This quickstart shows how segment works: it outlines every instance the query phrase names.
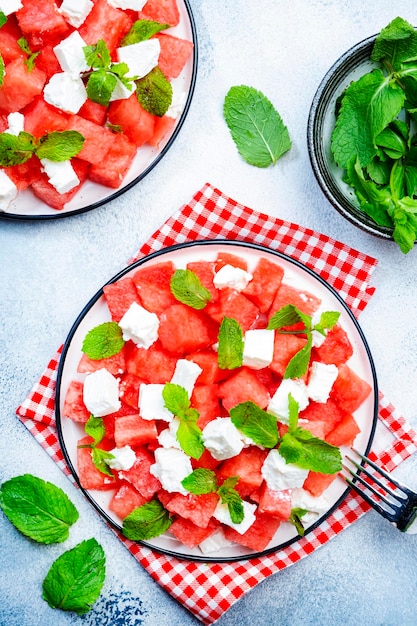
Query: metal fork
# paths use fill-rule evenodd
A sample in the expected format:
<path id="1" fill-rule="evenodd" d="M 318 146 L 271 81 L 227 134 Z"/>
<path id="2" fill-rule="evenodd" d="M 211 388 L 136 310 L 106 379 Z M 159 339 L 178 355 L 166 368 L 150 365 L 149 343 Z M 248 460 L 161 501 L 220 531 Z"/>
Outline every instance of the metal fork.
<path id="1" fill-rule="evenodd" d="M 358 462 L 348 456 L 345 458 L 355 467 L 355 471 L 344 464 L 344 468 L 353 478 L 344 477 L 350 486 L 374 509 L 387 519 L 401 531 L 410 534 L 417 534 L 417 494 L 407 487 L 401 484 L 371 460 L 353 448 L 352 450 L 363 462 Z"/>

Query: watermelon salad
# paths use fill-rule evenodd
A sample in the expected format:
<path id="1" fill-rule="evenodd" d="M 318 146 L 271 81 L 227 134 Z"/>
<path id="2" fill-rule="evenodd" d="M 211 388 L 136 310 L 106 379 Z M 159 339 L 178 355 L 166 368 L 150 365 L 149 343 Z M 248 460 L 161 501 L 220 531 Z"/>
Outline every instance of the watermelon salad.
<path id="1" fill-rule="evenodd" d="M 108 196 L 136 178 L 160 152 L 174 132 L 186 104 L 189 86 L 183 81 L 184 69 L 192 61 L 194 44 L 191 39 L 180 36 L 184 13 L 183 3 L 176 0 L 9 0 L 0 2 L 0 152 L 0 210 L 8 213 L 22 196 L 29 207 L 32 198 L 55 211 L 62 211 L 91 185 L 99 198 Z M 85 197 L 94 201 L 96 196 L 90 190 Z"/>
<path id="2" fill-rule="evenodd" d="M 295 538 L 331 509 L 332 497 L 328 498 L 341 468 L 341 451 L 362 437 L 361 409 L 365 408 L 365 424 L 370 424 L 375 391 L 371 374 L 360 365 L 358 341 L 345 307 L 318 282 L 279 257 L 257 250 L 246 255 L 246 247 L 215 246 L 192 250 L 191 257 L 157 255 L 151 262 L 142 264 L 103 287 L 98 315 L 86 314 L 77 330 L 77 341 L 71 338 L 72 366 L 64 350 L 64 377 L 60 383 L 59 420 L 64 451 L 81 486 L 129 539 L 149 542 L 162 535 L 170 550 L 203 558 L 237 552 L 259 553 L 272 547 L 280 531 Z"/>

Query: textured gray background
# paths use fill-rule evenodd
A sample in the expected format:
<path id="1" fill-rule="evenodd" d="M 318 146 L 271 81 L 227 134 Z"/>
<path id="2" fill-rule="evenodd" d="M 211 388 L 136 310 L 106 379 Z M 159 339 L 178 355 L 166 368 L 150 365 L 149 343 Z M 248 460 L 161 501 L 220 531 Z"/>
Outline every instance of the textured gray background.
<path id="1" fill-rule="evenodd" d="M 294 0 L 287 2 L 276 0 L 191 0 L 199 36 L 199 74 L 191 110 L 178 138 L 168 155 L 141 184 L 110 204 L 83 215 L 47 223 L 0 223 L 1 282 L 0 287 L 0 481 L 28 471 L 61 486 L 76 504 L 81 518 L 72 529 L 68 546 L 94 535 L 102 544 L 107 556 L 107 577 L 101 598 L 90 613 L 83 617 L 51 610 L 41 598 L 41 583 L 52 561 L 62 552 L 62 546 L 36 546 L 18 534 L 0 513 L 0 624 L 9 626 L 102 625 L 185 626 L 199 623 L 146 574 L 15 417 L 15 410 L 68 332 L 75 317 L 99 287 L 121 269 L 139 246 L 207 181 L 239 201 L 261 211 L 311 227 L 380 259 L 372 281 L 378 290 L 360 320 L 373 353 L 381 389 L 407 419 L 417 426 L 417 368 L 416 249 L 405 258 L 394 245 L 360 232 L 340 217 L 325 199 L 312 174 L 306 147 L 306 125 L 310 104 L 320 80 L 335 60 L 354 43 L 375 33 L 398 15 L 417 25 L 417 10 L 414 1 L 362 0 Z M 417 595 L 417 538 L 404 536 L 371 512 L 314 554 L 258 586 L 217 621 L 219 626 L 240 626 L 243 622 L 270 626 L 327 625 L 408 626 L 416 623 Z M 248 84 L 264 92 L 276 106 L 289 129 L 294 146 L 273 169 L 261 170 L 246 165 L 238 156 L 222 117 L 222 101 L 231 85 Z M 399 473 L 417 488 L 417 458 L 412 458 L 401 466 Z"/>

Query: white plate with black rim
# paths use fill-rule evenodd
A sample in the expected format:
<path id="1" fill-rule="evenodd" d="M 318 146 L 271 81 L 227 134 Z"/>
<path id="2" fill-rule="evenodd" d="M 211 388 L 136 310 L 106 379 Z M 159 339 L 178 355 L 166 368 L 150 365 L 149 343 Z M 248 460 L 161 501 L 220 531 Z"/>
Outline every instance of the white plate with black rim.
<path id="1" fill-rule="evenodd" d="M 169 34 L 193 42 L 193 52 L 180 75 L 170 81 L 175 92 L 187 94 L 183 110 L 172 129 L 164 138 L 158 148 L 146 144 L 138 149 L 131 166 L 120 187 L 115 189 L 87 180 L 62 210 L 54 209 L 36 197 L 30 189 L 19 192 L 18 196 L 9 206 L 7 211 L 0 211 L 0 219 L 17 220 L 46 220 L 63 218 L 95 209 L 113 200 L 130 189 L 144 179 L 155 167 L 166 154 L 173 144 L 185 120 L 191 104 L 197 76 L 198 53 L 197 42 L 197 31 L 189 0 L 176 0 L 180 14 L 180 21 L 178 25 L 169 29 Z"/>
<path id="2" fill-rule="evenodd" d="M 208 240 L 176 245 L 151 254 L 127 267 L 111 279 L 107 284 L 133 274 L 139 268 L 147 267 L 165 261 L 172 261 L 176 268 L 184 268 L 191 261 L 214 260 L 219 252 L 226 252 L 240 256 L 246 260 L 249 271 L 253 269 L 260 257 L 264 257 L 284 268 L 285 274 L 284 281 L 308 291 L 321 299 L 325 309 L 340 312 L 339 323 L 346 331 L 353 347 L 353 354 L 347 364 L 371 386 L 372 392 L 355 413 L 355 418 L 361 430 L 355 440 L 355 448 L 364 454 L 369 452 L 376 424 L 378 412 L 378 394 L 376 374 L 372 356 L 364 335 L 356 319 L 339 294 L 320 276 L 299 262 L 281 253 L 258 245 L 236 241 Z M 64 345 L 58 371 L 56 398 L 56 414 L 59 439 L 65 459 L 75 479 L 79 485 L 77 469 L 77 441 L 85 435 L 84 426 L 63 416 L 63 406 L 67 390 L 72 380 L 83 380 L 85 376 L 77 373 L 77 367 L 82 354 L 81 347 L 85 336 L 94 326 L 111 320 L 102 288 L 91 299 L 74 322 Z M 215 553 L 203 554 L 198 547 L 193 549 L 187 548 L 168 532 L 142 543 L 158 551 L 181 558 L 205 561 L 230 561 L 257 556 L 284 548 L 300 538 L 294 526 L 286 522 L 281 524 L 269 545 L 260 553 L 251 551 L 235 543 Z M 329 504 L 326 512 L 306 528 L 306 535 L 323 522 L 344 500 L 349 490 L 344 480 L 338 476 L 324 493 Z M 109 524 L 120 531 L 123 523 L 108 507 L 114 491 L 88 491 L 83 489 L 85 496 Z M 342 455 L 348 450 L 342 450 Z"/>

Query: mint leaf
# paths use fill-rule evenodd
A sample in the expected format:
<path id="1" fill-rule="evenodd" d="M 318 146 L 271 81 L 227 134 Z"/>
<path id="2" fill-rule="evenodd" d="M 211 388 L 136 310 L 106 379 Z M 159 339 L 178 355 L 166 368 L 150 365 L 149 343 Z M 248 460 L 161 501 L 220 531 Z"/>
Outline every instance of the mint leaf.
<path id="1" fill-rule="evenodd" d="M 345 91 L 341 102 L 341 106 L 331 138 L 331 148 L 335 161 L 340 167 L 345 168 L 352 157 L 357 157 L 362 167 L 366 167 L 377 153 L 375 142 L 376 137 L 394 120 L 404 106 L 405 95 L 402 89 L 390 76 L 386 77 L 380 69 L 375 69 L 349 85 Z"/>
<path id="2" fill-rule="evenodd" d="M 119 353 L 123 348 L 125 344 L 122 330 L 116 322 L 105 322 L 90 330 L 85 337 L 81 349 L 90 359 L 99 360 L 113 356 Z"/>
<path id="3" fill-rule="evenodd" d="M 91 437 L 92 437 L 94 441 L 92 445 L 98 445 L 102 440 L 106 434 L 106 430 L 104 422 L 101 417 L 94 417 L 92 414 L 86 423 L 84 428 L 86 433 Z"/>
<path id="4" fill-rule="evenodd" d="M 77 155 L 81 150 L 85 140 L 82 134 L 77 131 L 54 131 L 44 135 L 39 141 L 39 143 L 36 149 L 36 154 L 39 159 L 47 158 L 52 161 L 59 162 L 68 160 Z"/>
<path id="5" fill-rule="evenodd" d="M 388 64 L 392 70 L 400 70 L 403 64 L 409 61 L 414 61 L 417 57 L 417 35 L 412 25 L 400 17 L 396 17 L 390 24 L 380 31 L 376 38 L 371 56 L 371 60 L 376 61 L 383 61 Z"/>
<path id="6" fill-rule="evenodd" d="M 218 365 L 220 369 L 234 369 L 242 366 L 243 360 L 243 351 L 244 345 L 242 328 L 234 318 L 224 317 L 220 325 L 218 337 Z"/>
<path id="7" fill-rule="evenodd" d="M 252 87 L 242 85 L 231 87 L 225 98 L 223 110 L 225 120 L 234 141 L 241 156 L 247 163 L 261 168 L 265 168 L 275 163 L 292 146 L 288 131 L 280 115 L 266 96 Z"/>
<path id="8" fill-rule="evenodd" d="M 5 132 L 0 134 L 0 165 L 6 167 L 25 163 L 27 161 L 31 158 L 35 151 L 36 147 L 35 139 L 31 134 L 24 132 L 20 132 L 18 136 Z"/>
<path id="9" fill-rule="evenodd" d="M 99 596 L 105 579 L 105 555 L 103 549 L 95 539 L 91 538 L 80 543 L 72 549 L 65 552 L 54 562 L 43 582 L 43 598 L 51 607 L 67 611 L 73 611 L 80 615 L 88 612 Z"/>
<path id="10" fill-rule="evenodd" d="M 299 416 L 299 405 L 290 392 L 288 395 L 289 421 L 288 419 L 289 433 L 293 433 L 297 428 Z"/>
<path id="11" fill-rule="evenodd" d="M 197 468 L 190 474 L 181 481 L 182 486 L 188 491 L 196 495 L 200 495 L 210 493 L 215 493 L 218 487 L 216 475 L 214 471 L 204 468 Z"/>
<path id="12" fill-rule="evenodd" d="M 5 66 L 3 58 L 1 54 L 0 55 L 0 87 L 2 86 L 4 82 L 5 72 Z"/>
<path id="13" fill-rule="evenodd" d="M 186 269 L 177 269 L 172 276 L 170 280 L 170 289 L 175 298 L 179 301 L 197 310 L 203 309 L 211 299 L 211 294 L 202 284 L 198 276 L 193 271 Z"/>
<path id="14" fill-rule="evenodd" d="M 197 410 L 191 407 L 190 401 L 186 389 L 179 385 L 171 383 L 164 384 L 162 395 L 164 400 L 165 407 L 175 415 L 180 421 L 176 436 L 178 442 L 185 453 L 192 458 L 199 459 L 204 451 L 204 447 L 202 439 L 202 431 L 196 424 L 199 414 Z"/>
<path id="15" fill-rule="evenodd" d="M 50 544 L 56 542 L 62 542 L 69 537 L 69 528 L 78 518 L 78 512 L 65 493 L 59 488 L 52 484 L 30 474 L 25 474 L 11 479 L 1 484 L 0 497 L 0 506 L 10 521 L 21 533 L 39 543 Z"/>
<path id="16" fill-rule="evenodd" d="M 29 72 L 33 70 L 35 66 L 36 59 L 40 53 L 39 51 L 33 53 L 31 50 L 27 40 L 23 36 L 17 40 L 17 44 L 24 53 L 28 55 L 28 57 L 25 61 L 25 64 Z"/>
<path id="17" fill-rule="evenodd" d="M 166 114 L 172 102 L 173 89 L 171 84 L 167 79 L 159 67 L 155 67 L 144 77 L 136 80 L 136 92 L 138 100 L 144 109 L 153 115 L 160 117 Z"/>
<path id="18" fill-rule="evenodd" d="M 7 17 L 1 10 L 0 13 L 0 29 L 7 21 Z"/>
<path id="19" fill-rule="evenodd" d="M 304 527 L 302 523 L 302 518 L 308 511 L 304 509 L 298 508 L 297 507 L 292 509 L 289 520 L 290 523 L 294 525 L 299 535 L 303 537 L 305 533 Z"/>
<path id="20" fill-rule="evenodd" d="M 182 419 L 177 430 L 176 437 L 183 451 L 190 457 L 198 460 L 203 454 L 205 449 L 202 437 L 202 432 L 195 422 L 186 421 Z"/>
<path id="21" fill-rule="evenodd" d="M 158 500 L 155 499 L 133 510 L 123 521 L 122 531 L 125 537 L 134 541 L 148 540 L 161 534 L 168 530 L 173 521 L 168 512 Z"/>
<path id="22" fill-rule="evenodd" d="M 318 324 L 317 322 L 313 327 L 313 330 L 317 331 L 325 335 L 325 331 L 331 330 L 336 324 L 340 317 L 340 312 L 330 311 L 326 311 L 321 314 Z"/>
<path id="23" fill-rule="evenodd" d="M 96 447 L 96 445 L 91 445 L 91 454 L 93 463 L 96 468 L 102 473 L 114 479 L 114 475 L 109 467 L 105 461 L 116 458 L 109 451 Z"/>
<path id="24" fill-rule="evenodd" d="M 307 337 L 307 343 L 291 358 L 286 367 L 284 374 L 284 379 L 292 379 L 301 378 L 307 371 L 311 356 L 312 342 L 312 336 L 310 331 Z"/>
<path id="25" fill-rule="evenodd" d="M 117 76 L 103 69 L 98 69 L 89 76 L 86 87 L 87 96 L 93 101 L 104 106 L 108 106 L 112 94 L 117 84 Z"/>
<path id="26" fill-rule="evenodd" d="M 104 69 L 108 68 L 111 62 L 111 55 L 106 43 L 103 39 L 99 39 L 95 45 L 89 45 L 84 47 L 84 54 L 87 64 L 91 67 L 97 69 Z"/>
<path id="27" fill-rule="evenodd" d="M 218 489 L 218 493 L 221 499 L 222 503 L 227 504 L 230 516 L 233 523 L 238 524 L 242 522 L 244 518 L 244 511 L 242 498 L 234 488 L 239 480 L 238 477 L 228 477 Z"/>
<path id="28" fill-rule="evenodd" d="M 267 329 L 272 330 L 279 330 L 298 323 L 301 322 L 307 330 L 311 328 L 311 316 L 305 314 L 294 305 L 289 304 L 284 306 L 272 315 L 268 322 Z"/>
<path id="29" fill-rule="evenodd" d="M 276 417 L 271 414 L 264 411 L 258 406 L 250 401 L 239 404 L 230 410 L 230 417 L 233 424 L 245 435 L 250 438 L 258 445 L 268 448 L 274 448 L 278 442 L 278 429 Z"/>
<path id="30" fill-rule="evenodd" d="M 312 435 L 308 431 L 298 428 L 293 432 L 286 432 L 281 439 L 278 451 L 287 463 L 291 463 L 305 469 L 326 474 L 332 474 L 336 473 L 342 469 L 340 449 Z"/>
<path id="31" fill-rule="evenodd" d="M 149 39 L 159 32 L 170 28 L 170 24 L 156 22 L 151 20 L 137 20 L 132 26 L 127 34 L 123 38 L 120 45 L 123 46 L 129 45 L 141 42 Z"/>

